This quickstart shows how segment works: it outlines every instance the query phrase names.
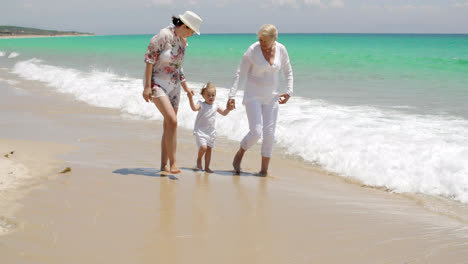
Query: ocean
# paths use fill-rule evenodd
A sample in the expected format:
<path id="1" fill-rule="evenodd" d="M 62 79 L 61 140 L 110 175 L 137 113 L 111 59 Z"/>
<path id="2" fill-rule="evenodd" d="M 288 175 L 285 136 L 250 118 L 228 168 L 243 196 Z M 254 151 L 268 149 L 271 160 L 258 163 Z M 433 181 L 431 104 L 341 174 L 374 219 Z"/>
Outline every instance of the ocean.
<path id="1" fill-rule="evenodd" d="M 384 188 L 397 193 L 413 193 L 446 198 L 468 205 L 468 35 L 378 34 L 280 34 L 278 40 L 288 49 L 294 73 L 294 95 L 286 105 L 281 106 L 276 135 L 276 145 L 292 158 L 317 165 L 342 177 L 357 179 L 365 185 Z M 119 109 L 123 119 L 146 120 L 161 120 L 162 116 L 155 110 L 153 105 L 144 103 L 141 94 L 145 51 L 152 35 L 99 36 L 17 39 L 0 39 L 0 68 L 7 69 L 19 78 L 46 83 L 47 89 L 68 94 L 93 106 Z M 257 39 L 255 34 L 203 34 L 188 39 L 189 45 L 185 58 L 184 69 L 190 85 L 197 92 L 206 81 L 212 81 L 217 87 L 217 102 L 224 105 L 232 79 L 243 53 Z M 218 118 L 217 128 L 218 134 L 239 142 L 247 132 L 248 127 L 244 109 L 239 103 L 237 109 L 225 117 Z M 186 97 L 182 96 L 179 112 L 179 126 L 192 130 L 196 114 L 190 108 Z M 237 102 L 241 102 L 242 94 L 240 90 Z"/>

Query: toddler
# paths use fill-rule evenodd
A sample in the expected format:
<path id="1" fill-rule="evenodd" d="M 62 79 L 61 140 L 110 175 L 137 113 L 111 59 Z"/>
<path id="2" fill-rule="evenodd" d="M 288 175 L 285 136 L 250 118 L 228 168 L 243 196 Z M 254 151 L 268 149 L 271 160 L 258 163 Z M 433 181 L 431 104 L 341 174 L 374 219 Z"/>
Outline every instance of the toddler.
<path id="1" fill-rule="evenodd" d="M 198 112 L 195 122 L 193 134 L 195 135 L 198 148 L 197 169 L 203 170 L 202 161 L 203 156 L 205 156 L 205 171 L 210 173 L 214 172 L 210 169 L 211 154 L 214 144 L 216 136 L 216 131 L 215 127 L 216 119 L 216 113 L 220 113 L 221 115 L 225 116 L 232 110 L 232 106 L 230 106 L 226 109 L 222 109 L 218 104 L 214 103 L 216 95 L 216 88 L 210 81 L 201 89 L 201 94 L 205 102 L 199 101 L 195 105 L 193 101 L 193 96 L 191 93 L 187 93 L 192 110 Z"/>

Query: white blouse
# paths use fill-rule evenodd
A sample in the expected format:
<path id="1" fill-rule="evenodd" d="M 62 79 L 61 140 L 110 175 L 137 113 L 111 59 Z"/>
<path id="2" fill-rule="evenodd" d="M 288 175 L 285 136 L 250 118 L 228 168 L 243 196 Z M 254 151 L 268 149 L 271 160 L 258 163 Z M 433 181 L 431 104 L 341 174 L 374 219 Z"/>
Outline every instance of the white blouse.
<path id="1" fill-rule="evenodd" d="M 239 87 L 245 82 L 245 87 L 244 91 L 243 104 L 253 100 L 257 100 L 263 103 L 272 103 L 278 100 L 278 97 L 280 93 L 280 86 L 279 71 L 282 70 L 284 78 L 287 84 L 287 88 L 286 92 L 292 97 L 293 89 L 293 73 L 288 54 L 285 46 L 275 41 L 276 48 L 274 61 L 273 65 L 270 65 L 263 55 L 258 41 L 249 47 L 243 56 L 234 78 L 233 84 L 229 94 L 229 99 L 234 98 Z"/>

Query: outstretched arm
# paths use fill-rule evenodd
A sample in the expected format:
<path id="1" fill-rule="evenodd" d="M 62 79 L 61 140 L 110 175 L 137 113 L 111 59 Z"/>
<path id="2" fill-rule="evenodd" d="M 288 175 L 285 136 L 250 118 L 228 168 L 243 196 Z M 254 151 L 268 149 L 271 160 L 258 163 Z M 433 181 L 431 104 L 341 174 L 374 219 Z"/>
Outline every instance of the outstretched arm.
<path id="1" fill-rule="evenodd" d="M 231 110 L 229 108 L 223 109 L 219 107 L 218 106 L 217 112 L 222 115 L 224 116 L 228 115 Z"/>
<path id="2" fill-rule="evenodd" d="M 185 78 L 182 82 L 181 80 L 181 85 L 185 92 L 187 92 L 187 94 L 189 93 L 193 96 L 195 94 L 193 90 L 189 88 L 185 80 Z"/>
<path id="3" fill-rule="evenodd" d="M 248 72 L 250 71 L 251 65 L 251 53 L 250 47 L 244 54 L 235 74 L 232 87 L 231 88 L 228 97 L 229 95 L 229 102 L 233 104 L 234 104 L 234 99 L 238 89 L 245 81 L 247 77 Z"/>
<path id="4" fill-rule="evenodd" d="M 187 92 L 187 95 L 189 99 L 190 106 L 193 111 L 199 111 L 201 109 L 201 105 L 197 103 L 198 104 L 194 104 L 193 99 L 193 94 L 191 92 Z"/>

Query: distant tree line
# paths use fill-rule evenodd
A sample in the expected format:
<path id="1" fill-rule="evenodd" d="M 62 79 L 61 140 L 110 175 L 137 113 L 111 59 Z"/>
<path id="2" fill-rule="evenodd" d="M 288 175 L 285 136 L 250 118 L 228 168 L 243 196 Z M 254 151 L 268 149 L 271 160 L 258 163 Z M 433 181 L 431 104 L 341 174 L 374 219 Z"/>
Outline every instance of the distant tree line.
<path id="1" fill-rule="evenodd" d="M 49 35 L 53 36 L 58 35 L 95 35 L 92 33 L 85 33 L 73 31 L 63 31 L 51 30 L 47 30 L 32 28 L 23 27 L 11 26 L 5 26 L 1 25 L 0 28 L 0 35 Z"/>

